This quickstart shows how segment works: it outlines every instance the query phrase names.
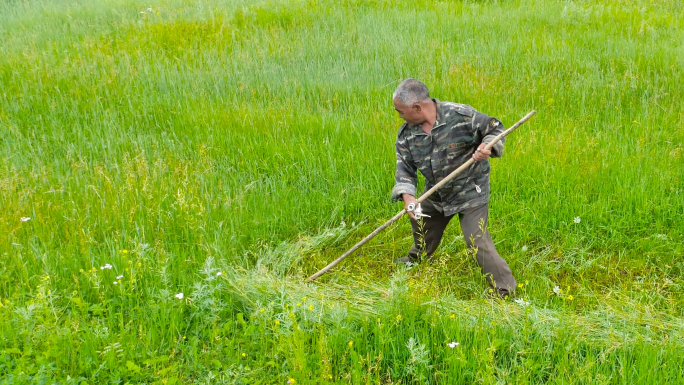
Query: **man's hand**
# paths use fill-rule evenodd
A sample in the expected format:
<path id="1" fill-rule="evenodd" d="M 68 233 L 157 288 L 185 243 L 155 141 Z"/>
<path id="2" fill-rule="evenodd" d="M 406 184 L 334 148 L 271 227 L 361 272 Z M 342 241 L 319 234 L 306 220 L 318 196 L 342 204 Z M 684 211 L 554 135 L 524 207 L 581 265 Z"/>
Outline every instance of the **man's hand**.
<path id="1" fill-rule="evenodd" d="M 491 150 L 485 150 L 484 147 L 488 144 L 484 143 L 481 143 L 476 151 L 473 155 L 472 158 L 476 161 L 481 161 L 487 159 L 491 154 Z"/>
<path id="2" fill-rule="evenodd" d="M 402 198 L 404 202 L 405 208 L 407 211 L 409 215 L 412 220 L 417 220 L 413 212 L 412 211 L 408 211 L 408 206 L 411 202 L 417 205 L 417 201 L 415 197 L 412 195 L 406 194 L 402 194 Z"/>

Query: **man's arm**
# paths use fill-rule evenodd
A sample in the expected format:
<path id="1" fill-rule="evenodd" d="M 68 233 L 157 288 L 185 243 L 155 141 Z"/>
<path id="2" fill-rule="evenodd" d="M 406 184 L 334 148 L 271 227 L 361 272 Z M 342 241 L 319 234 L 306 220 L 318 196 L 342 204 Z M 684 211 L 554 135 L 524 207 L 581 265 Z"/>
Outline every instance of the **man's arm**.
<path id="1" fill-rule="evenodd" d="M 402 194 L 407 194 L 415 197 L 416 193 L 417 175 L 417 169 L 414 164 L 412 157 L 405 140 L 400 138 L 396 143 L 396 157 L 397 159 L 396 166 L 395 185 L 392 191 L 391 197 L 393 201 L 403 200 Z"/>
<path id="2" fill-rule="evenodd" d="M 498 135 L 502 133 L 505 129 L 504 125 L 498 120 L 480 112 L 476 112 L 473 121 L 473 127 L 478 138 L 482 138 L 480 148 L 490 142 Z M 504 149 L 504 142 L 505 138 L 504 138 L 491 148 L 491 157 L 501 157 Z M 483 159 L 475 159 L 479 161 Z"/>
<path id="3" fill-rule="evenodd" d="M 396 153 L 397 159 L 396 168 L 395 185 L 392 191 L 392 200 L 395 201 L 403 200 L 405 209 L 408 209 L 409 204 L 416 202 L 417 169 L 414 164 L 411 154 L 405 139 L 398 139 L 396 145 Z M 415 222 L 416 218 L 413 212 L 408 212 L 409 215 Z"/>

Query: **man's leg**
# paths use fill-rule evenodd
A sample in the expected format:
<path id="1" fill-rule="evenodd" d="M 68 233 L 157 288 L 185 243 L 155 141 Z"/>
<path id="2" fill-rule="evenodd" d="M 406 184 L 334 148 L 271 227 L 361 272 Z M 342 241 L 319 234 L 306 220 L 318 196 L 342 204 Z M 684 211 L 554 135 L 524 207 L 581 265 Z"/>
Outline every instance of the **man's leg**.
<path id="1" fill-rule="evenodd" d="M 488 217 L 488 203 L 479 207 L 473 208 L 459 214 L 460 223 L 467 247 L 477 247 L 477 262 L 491 285 L 495 287 L 501 296 L 512 295 L 515 290 L 517 284 L 508 265 L 501 257 L 496 250 L 488 230 L 487 229 Z"/>
<path id="2" fill-rule="evenodd" d="M 420 204 L 424 214 L 431 216 L 429 217 L 424 217 L 417 221 L 411 220 L 412 228 L 414 239 L 414 245 L 409 251 L 407 257 L 397 259 L 395 262 L 418 262 L 423 250 L 428 257 L 432 255 L 439 245 L 445 229 L 450 220 L 453 216 L 446 217 L 433 206 L 428 199 Z"/>

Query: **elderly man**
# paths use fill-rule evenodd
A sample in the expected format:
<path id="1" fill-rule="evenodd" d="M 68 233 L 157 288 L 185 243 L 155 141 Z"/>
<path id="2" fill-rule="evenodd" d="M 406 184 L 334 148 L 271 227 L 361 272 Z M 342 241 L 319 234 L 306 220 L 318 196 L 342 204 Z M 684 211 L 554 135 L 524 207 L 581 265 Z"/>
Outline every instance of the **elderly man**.
<path id="1" fill-rule="evenodd" d="M 476 259 L 490 283 L 502 297 L 513 294 L 517 283 L 507 263 L 499 255 L 486 228 L 488 219 L 488 204 L 490 192 L 488 157 L 500 157 L 503 152 L 503 140 L 496 144 L 491 151 L 484 149 L 485 145 L 504 130 L 503 124 L 498 120 L 481 113 L 467 105 L 445 102 L 430 98 L 427 86 L 415 79 L 407 79 L 400 83 L 393 95 L 393 102 L 396 110 L 405 122 L 399 129 L 396 144 L 397 167 L 396 180 L 391 196 L 394 201 L 403 200 L 405 207 L 416 202 L 417 169 L 425 176 L 427 190 L 443 179 L 471 157 L 476 160 L 471 166 L 421 203 L 422 214 L 428 215 L 417 219 L 413 212 L 409 212 L 414 236 L 414 244 L 406 257 L 396 259 L 397 263 L 419 262 L 423 252 L 429 259 L 437 248 L 449 221 L 457 214 L 467 247 L 477 247 Z"/>

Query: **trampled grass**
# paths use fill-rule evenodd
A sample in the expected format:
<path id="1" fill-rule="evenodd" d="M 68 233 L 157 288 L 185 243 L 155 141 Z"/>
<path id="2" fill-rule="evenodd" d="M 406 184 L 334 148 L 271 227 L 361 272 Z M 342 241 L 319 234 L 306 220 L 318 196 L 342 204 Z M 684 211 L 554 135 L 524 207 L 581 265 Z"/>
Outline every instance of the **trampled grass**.
<path id="1" fill-rule="evenodd" d="M 0 246 L 0 383 L 310 383 L 625 383 L 681 383 L 682 379 L 684 252 L 684 13 L 676 0 L 391 2 L 387 1 L 164 1 L 143 5 L 134 1 L 4 1 L 0 6 L 0 231 L 6 235 Z M 534 108 L 538 115 L 507 139 L 504 158 L 493 161 L 490 232 L 521 285 L 517 301 L 493 300 L 454 223 L 446 233 L 436 263 L 405 269 L 390 264 L 410 247 L 410 227 L 404 219 L 312 285 L 301 282 L 401 209 L 388 200 L 394 176 L 394 139 L 400 122 L 389 100 L 396 84 L 408 75 L 423 80 L 436 98 L 470 104 L 510 125 Z"/>

